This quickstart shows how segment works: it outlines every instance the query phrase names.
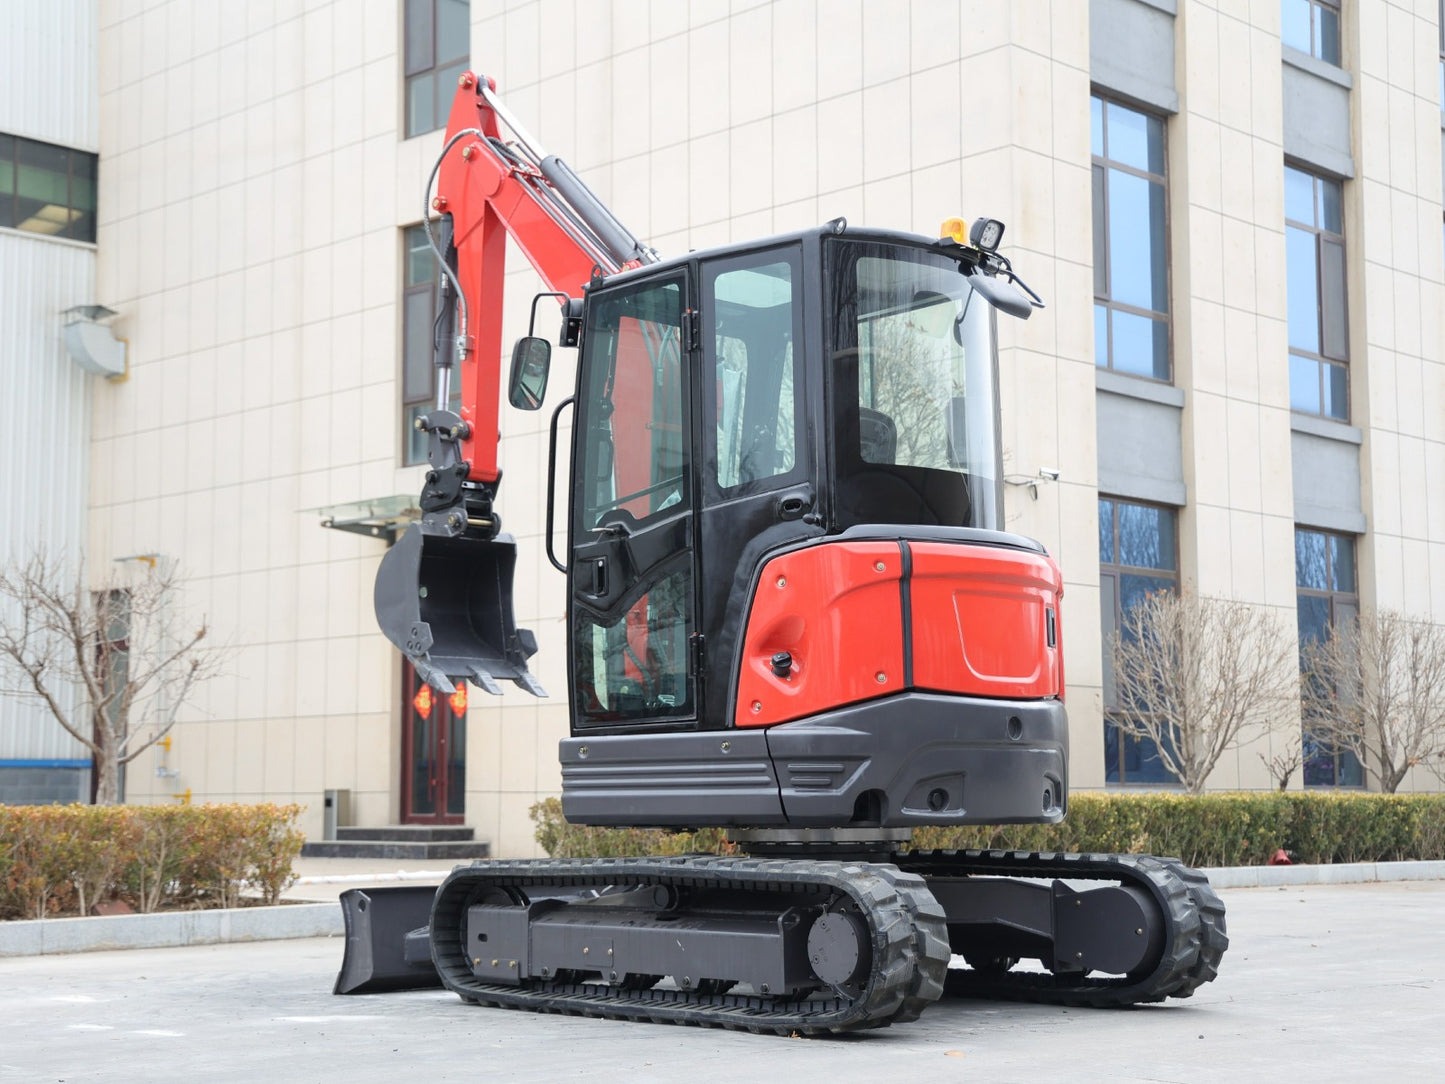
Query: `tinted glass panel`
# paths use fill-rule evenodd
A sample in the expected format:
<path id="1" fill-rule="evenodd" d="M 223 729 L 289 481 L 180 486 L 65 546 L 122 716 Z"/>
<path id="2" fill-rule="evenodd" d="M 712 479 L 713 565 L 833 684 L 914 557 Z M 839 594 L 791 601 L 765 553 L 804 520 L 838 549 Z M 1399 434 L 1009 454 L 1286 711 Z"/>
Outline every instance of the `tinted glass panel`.
<path id="1" fill-rule="evenodd" d="M 1285 215 L 1287 219 L 1307 225 L 1314 225 L 1316 220 L 1315 211 L 1315 197 L 1312 176 L 1293 168 L 1285 167 Z"/>
<path id="2" fill-rule="evenodd" d="M 1108 103 L 1107 157 L 1145 172 L 1163 173 L 1163 126 L 1158 118 L 1134 111 L 1114 103 Z"/>
<path id="3" fill-rule="evenodd" d="M 1287 226 L 1286 238 L 1288 313 L 1288 339 L 1291 347 L 1317 354 L 1321 352 L 1318 283 L 1318 249 L 1315 233 Z"/>
<path id="4" fill-rule="evenodd" d="M 682 287 L 677 281 L 648 284 L 630 292 L 609 296 L 596 303 L 586 337 L 588 383 L 578 417 L 585 428 L 583 469 L 575 505 L 578 515 L 575 536 L 587 536 L 610 514 L 639 520 L 690 500 L 687 487 L 688 436 L 683 427 L 683 358 L 680 341 Z"/>
<path id="5" fill-rule="evenodd" d="M 1344 246 L 1338 242 L 1322 237 L 1320 248 L 1321 253 L 1320 304 L 1323 343 L 1320 352 L 1330 359 L 1345 360 L 1348 356 L 1346 317 L 1347 309 Z"/>
<path id="6" fill-rule="evenodd" d="M 692 631 L 692 580 L 690 570 L 682 569 L 658 581 L 630 607 L 609 622 L 578 608 L 575 615 L 578 711 L 584 720 L 594 723 L 690 716 L 693 712 L 687 644 Z"/>
<path id="7" fill-rule="evenodd" d="M 1355 577 L 1355 549 L 1354 540 L 1346 536 L 1332 535 L 1329 538 L 1332 588 L 1337 591 L 1352 593 L 1356 590 Z"/>
<path id="8" fill-rule="evenodd" d="M 70 151 L 70 169 L 71 173 L 70 192 L 71 204 L 74 209 L 93 212 L 96 208 L 96 195 L 95 186 L 97 163 L 97 156 L 77 151 Z"/>
<path id="9" fill-rule="evenodd" d="M 406 255 L 405 286 L 409 287 L 432 284 L 438 276 L 438 265 L 423 228 L 418 226 L 407 230 L 406 235 L 407 251 Z"/>
<path id="10" fill-rule="evenodd" d="M 794 328 L 792 267 L 784 261 L 725 272 L 713 280 L 712 295 L 715 394 L 717 399 L 717 447 L 716 480 L 720 487 L 729 488 L 790 472 L 795 463 L 794 363 L 792 337 Z"/>
<path id="11" fill-rule="evenodd" d="M 1173 590 L 1173 580 L 1150 576 L 1124 573 L 1119 576 L 1121 627 L 1121 634 L 1127 634 L 1129 627 L 1127 616 L 1131 609 L 1148 596 L 1156 592 Z"/>
<path id="12" fill-rule="evenodd" d="M 1174 522 L 1173 514 L 1162 509 L 1120 502 L 1118 506 L 1119 565 L 1172 571 L 1175 567 Z"/>
<path id="13" fill-rule="evenodd" d="M 1163 321 L 1115 309 L 1111 311 L 1113 366 L 1116 370 L 1161 380 L 1168 380 L 1168 325 Z"/>
<path id="14" fill-rule="evenodd" d="M 1330 417 L 1344 420 L 1348 419 L 1348 372 L 1345 367 L 1333 364 L 1322 365 L 1324 381 L 1323 386 L 1324 399 L 1320 412 Z"/>
<path id="15" fill-rule="evenodd" d="M 1098 509 L 1100 559 L 1101 563 L 1116 563 L 1114 540 L 1113 513 L 1113 502 L 1100 499 Z"/>
<path id="16" fill-rule="evenodd" d="M 1094 308 L 1094 346 L 1096 366 L 1107 366 L 1109 362 L 1108 330 L 1109 326 L 1109 311 L 1106 307 L 1096 304 Z"/>
<path id="17" fill-rule="evenodd" d="M 1107 232 L 1105 209 L 1106 193 L 1105 167 L 1095 164 L 1092 168 L 1092 208 L 1094 275 L 1094 288 L 1096 296 L 1105 296 L 1108 292 Z"/>
<path id="18" fill-rule="evenodd" d="M 436 56 L 439 62 L 469 56 L 469 6 L 467 0 L 436 0 Z"/>
<path id="19" fill-rule="evenodd" d="M 1319 364 L 1316 360 L 1291 354 L 1289 361 L 1290 379 L 1290 399 L 1291 409 L 1311 413 L 1321 413 L 1321 400 Z"/>
<path id="20" fill-rule="evenodd" d="M 433 51 L 433 0 L 405 0 L 405 73 L 411 74 L 432 68 L 435 63 Z"/>
<path id="21" fill-rule="evenodd" d="M 1338 65 L 1341 59 L 1340 42 L 1339 13 L 1331 8 L 1320 5 L 1315 8 L 1314 38 L 1316 46 L 1316 56 L 1329 63 Z"/>
<path id="22" fill-rule="evenodd" d="M 1330 623 L 1329 604 L 1328 598 L 1304 595 L 1297 597 L 1297 610 L 1298 626 L 1301 648 L 1314 641 L 1322 641 L 1326 638 Z"/>
<path id="23" fill-rule="evenodd" d="M 1303 530 L 1296 530 L 1296 570 L 1297 586 L 1321 591 L 1329 589 L 1328 552 L 1327 539 L 1323 533 Z"/>
<path id="24" fill-rule="evenodd" d="M 6 135 L 0 135 L 0 227 L 11 227 L 15 226 L 14 211 L 14 147 L 15 141 L 13 137 Z"/>
<path id="25" fill-rule="evenodd" d="M 976 295 L 954 261 L 912 247 L 837 241 L 827 251 L 830 297 L 834 302 L 829 379 L 837 396 L 832 418 L 835 429 L 836 516 L 840 527 L 871 522 L 992 527 L 999 513 L 993 309 Z"/>
<path id="26" fill-rule="evenodd" d="M 1281 0 L 1281 37 L 1284 44 L 1307 54 L 1311 52 L 1311 12 L 1308 0 Z"/>
<path id="27" fill-rule="evenodd" d="M 1314 178 L 1319 195 L 1317 226 L 1336 234 L 1342 233 L 1342 187 L 1338 182 L 1321 178 Z"/>
<path id="28" fill-rule="evenodd" d="M 1165 284 L 1163 191 L 1161 185 L 1112 168 L 1109 172 L 1109 230 L 1110 296 L 1116 301 L 1160 312 L 1167 310 Z"/>
<path id="29" fill-rule="evenodd" d="M 405 403 L 426 399 L 431 395 L 434 358 L 432 330 L 434 316 L 432 291 L 427 289 L 409 291 L 404 298 L 403 316 L 404 328 L 404 370 L 403 391 Z"/>
<path id="30" fill-rule="evenodd" d="M 95 237 L 95 179 L 97 156 L 90 153 L 7 135 L 0 138 L 0 225 L 46 235 L 93 241 Z"/>
<path id="31" fill-rule="evenodd" d="M 435 78 L 433 73 L 429 72 L 407 80 L 407 135 L 411 136 L 430 131 L 435 127 L 433 120 L 435 109 Z"/>

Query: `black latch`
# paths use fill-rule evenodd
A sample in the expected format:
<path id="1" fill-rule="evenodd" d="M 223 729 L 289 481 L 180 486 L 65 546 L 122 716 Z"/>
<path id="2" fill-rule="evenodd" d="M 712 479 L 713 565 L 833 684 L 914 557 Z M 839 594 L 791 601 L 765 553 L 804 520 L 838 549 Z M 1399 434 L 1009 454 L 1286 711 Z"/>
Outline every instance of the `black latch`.
<path id="1" fill-rule="evenodd" d="M 790 653 L 786 651 L 780 651 L 771 656 L 770 665 L 773 673 L 779 678 L 787 679 L 790 675 L 793 664 L 793 659 Z"/>

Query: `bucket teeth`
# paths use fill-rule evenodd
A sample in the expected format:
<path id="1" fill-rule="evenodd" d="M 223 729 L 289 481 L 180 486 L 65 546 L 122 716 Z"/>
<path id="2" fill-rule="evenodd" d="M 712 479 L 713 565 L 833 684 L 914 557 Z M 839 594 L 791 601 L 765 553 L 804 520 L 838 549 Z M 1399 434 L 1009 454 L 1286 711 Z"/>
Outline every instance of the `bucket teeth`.
<path id="1" fill-rule="evenodd" d="M 516 684 L 534 696 L 544 699 L 548 695 L 544 689 L 529 670 L 524 669 L 515 679 Z"/>
<path id="2" fill-rule="evenodd" d="M 449 694 L 455 691 L 455 687 L 451 679 L 444 672 L 432 665 L 425 658 L 413 657 L 412 662 L 418 676 L 424 683 L 441 692 Z"/>
<path id="3" fill-rule="evenodd" d="M 472 667 L 470 673 L 471 680 L 486 692 L 495 696 L 502 696 L 502 689 L 496 680 L 488 673 L 479 667 Z"/>

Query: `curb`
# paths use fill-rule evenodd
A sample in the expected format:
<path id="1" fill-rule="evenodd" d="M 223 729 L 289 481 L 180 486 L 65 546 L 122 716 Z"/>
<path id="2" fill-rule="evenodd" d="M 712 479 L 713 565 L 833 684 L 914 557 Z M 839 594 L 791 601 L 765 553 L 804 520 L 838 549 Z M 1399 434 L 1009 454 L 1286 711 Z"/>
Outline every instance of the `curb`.
<path id="1" fill-rule="evenodd" d="M 341 908 L 335 902 L 265 907 L 0 922 L 0 958 L 94 951 L 182 946 L 342 935 L 343 931 Z"/>
<path id="2" fill-rule="evenodd" d="M 1237 888 L 1432 880 L 1445 880 L 1445 861 L 1397 861 L 1391 862 L 1277 866 L 1242 866 L 1204 869 L 1213 888 Z"/>
<path id="3" fill-rule="evenodd" d="M 7 922 L 0 923 L 0 958 L 98 951 L 337 936 L 345 933 L 340 905 L 329 902 L 265 907 Z M 1445 880 L 1445 861 L 1400 862 L 1316 865 L 1223 867 L 1203 870 L 1214 889 L 1355 883 Z M 344 875 L 303 879 L 315 883 L 383 883 L 434 877 L 432 872 L 410 874 Z"/>

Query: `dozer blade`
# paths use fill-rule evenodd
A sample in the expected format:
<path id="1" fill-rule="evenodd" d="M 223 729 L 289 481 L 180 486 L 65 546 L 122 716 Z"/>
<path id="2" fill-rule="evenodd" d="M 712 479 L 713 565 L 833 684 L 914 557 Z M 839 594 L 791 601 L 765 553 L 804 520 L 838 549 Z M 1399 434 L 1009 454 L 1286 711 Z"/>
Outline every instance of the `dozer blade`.
<path id="1" fill-rule="evenodd" d="M 333 989 L 334 994 L 372 993 L 440 986 L 441 982 L 432 961 L 427 927 L 436 890 L 434 885 L 349 889 L 340 896 L 345 928 L 345 948 L 343 961 Z"/>
<path id="2" fill-rule="evenodd" d="M 384 556 L 375 581 L 374 602 L 380 629 L 413 663 L 423 681 L 444 692 L 453 692 L 455 680 L 469 678 L 489 693 L 500 694 L 499 680 L 511 680 L 535 696 L 547 695 L 527 668 L 527 660 L 537 649 L 532 631 L 516 628 L 513 607 L 513 581 L 516 559 L 515 541 L 503 533 L 492 540 L 430 532 L 425 525 L 413 524 Z"/>

